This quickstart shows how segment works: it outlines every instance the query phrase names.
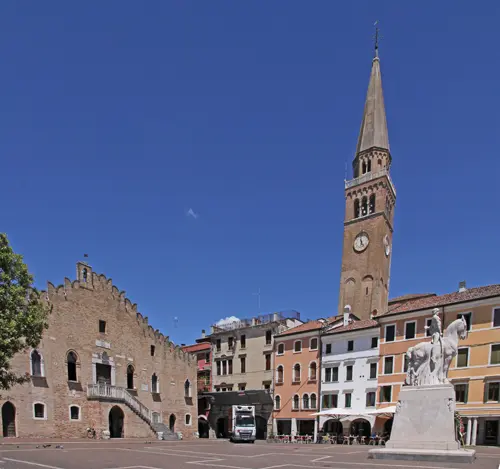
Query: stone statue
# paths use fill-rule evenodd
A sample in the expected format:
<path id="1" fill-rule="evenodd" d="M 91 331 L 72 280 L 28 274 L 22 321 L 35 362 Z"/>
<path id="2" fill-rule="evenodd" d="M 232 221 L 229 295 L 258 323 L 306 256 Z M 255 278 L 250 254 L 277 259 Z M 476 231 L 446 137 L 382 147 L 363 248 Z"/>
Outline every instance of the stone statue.
<path id="1" fill-rule="evenodd" d="M 467 336 L 467 325 L 465 319 L 462 317 L 452 322 L 443 334 L 441 332 L 441 320 L 439 316 L 439 308 L 433 309 L 433 315 L 430 326 L 425 326 L 430 332 L 432 337 L 431 342 L 423 342 L 409 348 L 406 355 L 408 360 L 408 369 L 405 384 L 411 386 L 417 386 L 443 384 L 449 383 L 447 376 L 451 361 L 457 354 L 459 339 L 465 340 Z"/>

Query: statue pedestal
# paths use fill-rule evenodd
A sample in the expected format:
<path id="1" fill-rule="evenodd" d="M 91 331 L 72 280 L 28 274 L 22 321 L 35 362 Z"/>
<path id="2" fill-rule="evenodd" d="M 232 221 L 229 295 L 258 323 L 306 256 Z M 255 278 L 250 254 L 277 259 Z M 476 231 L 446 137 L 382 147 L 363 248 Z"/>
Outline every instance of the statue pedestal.
<path id="1" fill-rule="evenodd" d="M 456 441 L 454 416 L 455 408 L 455 393 L 453 385 L 449 384 L 415 387 L 402 387 L 400 393 L 390 438 L 385 447 L 370 450 L 369 457 L 376 459 L 392 459 L 458 462 L 473 462 L 475 458 L 475 451 L 461 449 L 458 441 Z"/>

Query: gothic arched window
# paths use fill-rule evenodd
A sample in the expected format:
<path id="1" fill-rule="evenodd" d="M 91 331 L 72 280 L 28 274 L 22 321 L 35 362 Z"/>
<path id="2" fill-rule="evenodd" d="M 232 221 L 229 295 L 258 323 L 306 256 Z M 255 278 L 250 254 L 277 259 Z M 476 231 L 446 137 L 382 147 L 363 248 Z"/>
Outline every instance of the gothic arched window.
<path id="1" fill-rule="evenodd" d="M 375 206 L 376 198 L 375 194 L 371 194 L 370 196 L 369 203 L 369 213 L 371 214 L 375 212 Z"/>
<path id="2" fill-rule="evenodd" d="M 67 377 L 68 381 L 78 381 L 77 367 L 78 359 L 77 355 L 74 351 L 70 351 L 67 355 Z"/>
<path id="3" fill-rule="evenodd" d="M 362 216 L 366 216 L 368 213 L 368 200 L 366 196 L 365 195 L 362 199 L 361 208 L 361 214 Z"/>
<path id="4" fill-rule="evenodd" d="M 354 218 L 359 218 L 360 214 L 360 204 L 359 199 L 355 199 L 354 204 Z"/>

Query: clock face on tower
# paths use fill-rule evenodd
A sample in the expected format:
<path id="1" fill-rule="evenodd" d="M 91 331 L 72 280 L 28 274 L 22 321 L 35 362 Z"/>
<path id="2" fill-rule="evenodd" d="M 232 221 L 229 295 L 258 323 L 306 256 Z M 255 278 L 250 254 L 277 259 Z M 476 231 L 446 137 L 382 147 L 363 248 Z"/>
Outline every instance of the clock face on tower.
<path id="1" fill-rule="evenodd" d="M 385 235 L 384 240 L 383 238 L 384 249 L 386 257 L 390 256 L 391 248 L 389 240 L 388 235 Z"/>
<path id="2" fill-rule="evenodd" d="M 369 242 L 369 238 L 367 233 L 365 232 L 360 232 L 355 238 L 353 247 L 356 252 L 363 252 L 368 246 Z"/>

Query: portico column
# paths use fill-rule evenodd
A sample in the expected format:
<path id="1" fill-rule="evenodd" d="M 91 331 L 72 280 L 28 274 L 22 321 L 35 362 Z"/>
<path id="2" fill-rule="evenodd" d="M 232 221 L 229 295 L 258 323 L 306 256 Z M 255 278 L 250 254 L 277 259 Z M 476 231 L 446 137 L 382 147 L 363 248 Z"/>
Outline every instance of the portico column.
<path id="1" fill-rule="evenodd" d="M 292 436 L 296 436 L 297 434 L 297 422 L 296 418 L 292 418 L 291 421 L 291 432 Z"/>
<path id="2" fill-rule="evenodd" d="M 471 444 L 472 423 L 472 419 L 468 417 L 467 421 L 466 440 L 466 446 L 470 446 Z"/>
<path id="3" fill-rule="evenodd" d="M 272 425 L 272 431 L 274 435 L 277 435 L 277 419 L 275 418 L 273 418 Z"/>
<path id="4" fill-rule="evenodd" d="M 316 442 L 317 441 L 318 429 L 318 421 L 317 417 L 314 421 L 314 440 L 312 441 Z"/>
<path id="5" fill-rule="evenodd" d="M 478 426 L 477 418 L 473 418 L 472 433 L 471 445 L 475 446 L 476 445 L 477 433 L 477 424 Z"/>

